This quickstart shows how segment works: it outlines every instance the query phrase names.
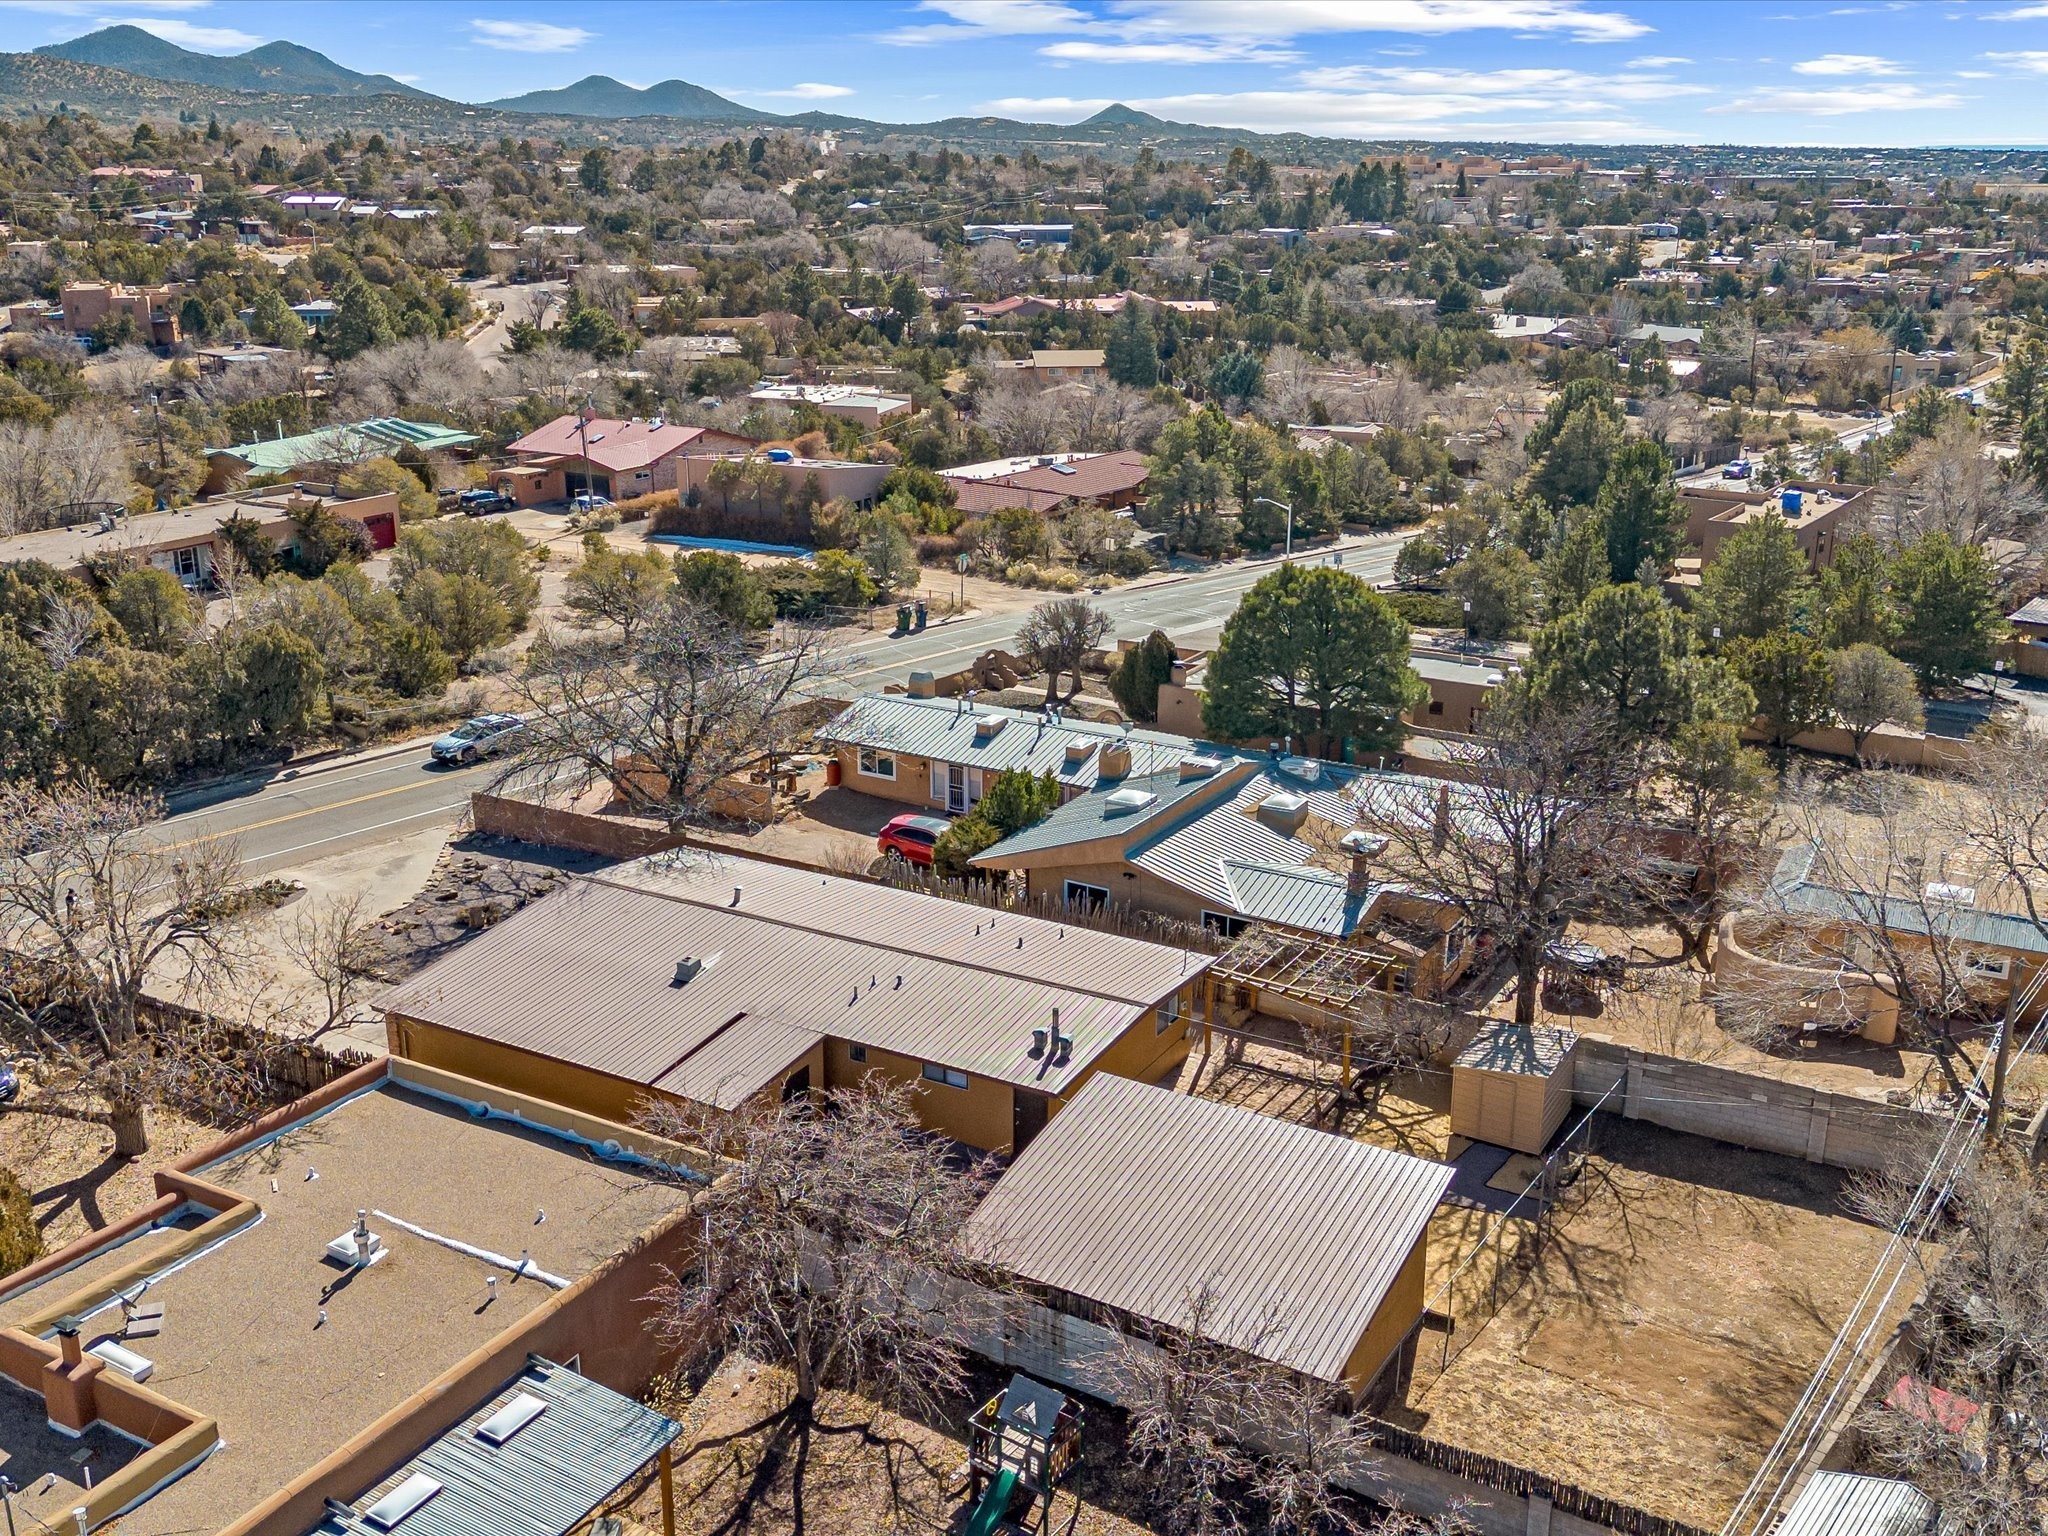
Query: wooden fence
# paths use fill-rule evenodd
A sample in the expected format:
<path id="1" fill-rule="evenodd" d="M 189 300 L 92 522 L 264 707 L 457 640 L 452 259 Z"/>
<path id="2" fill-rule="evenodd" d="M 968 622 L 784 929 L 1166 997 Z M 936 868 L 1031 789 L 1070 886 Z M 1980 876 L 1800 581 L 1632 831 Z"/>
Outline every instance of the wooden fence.
<path id="1" fill-rule="evenodd" d="M 1179 919 L 1118 903 L 1107 903 L 1091 908 L 1070 907 L 1057 895 L 1049 892 L 1033 897 L 1005 882 L 942 877 L 907 863 L 887 863 L 875 880 L 899 889 L 922 892 L 1001 911 L 1017 913 L 1071 926 L 1112 933 L 1207 954 L 1220 954 L 1231 942 L 1216 931 Z"/>

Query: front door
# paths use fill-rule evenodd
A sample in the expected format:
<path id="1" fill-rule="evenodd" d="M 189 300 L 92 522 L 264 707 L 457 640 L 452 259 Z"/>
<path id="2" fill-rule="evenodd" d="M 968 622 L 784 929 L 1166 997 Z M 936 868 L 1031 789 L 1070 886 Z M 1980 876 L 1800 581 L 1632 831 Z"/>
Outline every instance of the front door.
<path id="1" fill-rule="evenodd" d="M 1025 1089 L 1015 1089 L 1013 1093 L 1013 1131 L 1012 1156 L 1020 1155 L 1028 1144 L 1046 1125 L 1049 1101 L 1046 1096 Z"/>
<path id="2" fill-rule="evenodd" d="M 951 814 L 964 814 L 969 808 L 968 781 L 968 769 L 962 764 L 950 764 L 947 771 L 946 808 Z"/>

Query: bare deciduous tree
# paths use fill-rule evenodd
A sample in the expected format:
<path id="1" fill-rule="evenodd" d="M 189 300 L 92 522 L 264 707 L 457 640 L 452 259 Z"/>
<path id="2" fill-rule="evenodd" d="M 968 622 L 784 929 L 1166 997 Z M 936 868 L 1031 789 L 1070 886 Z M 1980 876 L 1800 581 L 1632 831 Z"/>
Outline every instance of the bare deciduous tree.
<path id="1" fill-rule="evenodd" d="M 1611 902 L 1633 900 L 1648 881 L 1644 867 L 1651 861 L 1626 791 L 1639 772 L 1631 751 L 1594 712 L 1545 707 L 1526 694 L 1507 690 L 1482 721 L 1470 784 L 1444 787 L 1435 806 L 1416 805 L 1414 795 L 1387 791 L 1384 806 L 1369 798 L 1365 814 L 1390 841 L 1389 862 L 1458 908 L 1480 933 L 1489 933 L 1514 964 L 1516 1022 L 1534 1023 L 1546 948 L 1575 919 L 1591 916 Z"/>
<path id="2" fill-rule="evenodd" d="M 140 1038 L 140 1009 L 153 972 L 166 981 L 201 983 L 232 966 L 239 851 L 231 839 L 167 848 L 152 832 L 163 811 L 153 797 L 108 791 L 88 781 L 47 789 L 0 784 L 0 919 L 13 957 L 0 988 L 0 1026 L 13 1050 L 42 1058 L 48 1070 L 48 1091 L 19 1101 L 15 1108 L 108 1125 L 114 1134 L 116 1155 L 134 1157 L 148 1150 L 145 1113 L 163 1052 Z"/>
<path id="3" fill-rule="evenodd" d="M 1987 442 L 1973 422 L 1961 418 L 1944 424 L 1933 437 L 1915 447 L 1877 496 L 1874 520 L 1880 533 L 1895 546 L 1909 544 L 1928 533 L 1944 533 L 1959 544 L 1983 547 L 1997 541 L 2009 541 L 2037 554 L 2048 545 L 2048 505 L 2037 488 L 2023 475 L 2009 474 L 2003 463 L 1986 455 Z"/>
<path id="4" fill-rule="evenodd" d="M 1210 1285 L 1201 1283 L 1187 1292 L 1184 1325 L 1151 1340 L 1125 1337 L 1104 1366 L 1111 1394 L 1126 1412 L 1129 1447 L 1146 1473 L 1155 1517 L 1170 1536 L 1221 1536 L 1252 1527 L 1249 1505 L 1260 1507 L 1264 1529 L 1287 1536 L 1359 1536 L 1370 1529 L 1361 1502 L 1342 1488 L 1366 1475 L 1372 1459 L 1369 1425 L 1342 1411 L 1330 1389 L 1261 1357 L 1265 1346 L 1285 1331 L 1286 1319 L 1274 1312 L 1246 1327 L 1231 1319 L 1227 1328 L 1241 1343 L 1221 1343 L 1223 1305 Z"/>
<path id="5" fill-rule="evenodd" d="M 697 1268 L 667 1273 L 655 1292 L 654 1330 L 663 1343 L 697 1356 L 728 1349 L 790 1372 L 795 1384 L 793 1403 L 778 1415 L 807 1428 L 823 1391 L 849 1389 L 898 1412 L 932 1411 L 966 1383 L 965 1288 L 951 1289 L 939 1281 L 976 1274 L 955 1242 L 994 1175 L 990 1163 L 960 1164 L 955 1149 L 917 1129 L 913 1087 L 872 1075 L 822 1107 L 802 1096 L 725 1111 L 672 1101 L 648 1106 L 640 1120 L 647 1129 L 725 1160 L 725 1171 L 698 1199 L 705 1236 Z"/>
<path id="6" fill-rule="evenodd" d="M 1911 1261 L 1923 1266 L 1926 1288 L 1916 1310 L 1917 1374 L 1925 1381 L 1981 1407 L 1966 1425 L 1940 1413 L 1873 1405 L 1857 1420 L 1866 1458 L 1884 1471 L 1910 1481 L 1941 1509 L 1945 1527 L 1979 1536 L 2032 1536 L 2048 1517 L 2048 1403 L 2048 1190 L 2028 1171 L 1989 1151 L 1965 1168 L 1945 1204 L 1942 1223 L 1932 1233 L 1939 1248 L 1916 1247 Z M 1920 1214 L 1922 1168 L 1901 1164 L 1900 1170 L 1866 1180 L 1853 1193 L 1864 1213 L 1889 1226 Z"/>
<path id="7" fill-rule="evenodd" d="M 365 893 L 360 890 L 302 904 L 284 926 L 280 942 L 286 954 L 319 988 L 323 1016 L 311 1023 L 306 1039 L 315 1040 L 351 1024 L 356 1010 L 369 994 L 375 951 L 364 932 L 370 915 Z"/>
<path id="8" fill-rule="evenodd" d="M 516 782 L 544 796 L 578 790 L 595 780 L 609 780 L 636 813 L 661 816 L 677 829 L 703 819 L 717 783 L 794 746 L 809 726 L 805 708 L 815 686 L 832 676 L 821 631 L 791 627 L 773 653 L 756 655 L 740 631 L 672 586 L 639 622 L 630 644 L 606 638 L 580 639 L 542 630 L 512 687 L 526 705 L 529 723 L 497 782 Z"/>
<path id="9" fill-rule="evenodd" d="M 1082 686 L 1081 667 L 1088 653 L 1100 646 L 1115 627 L 1108 614 L 1084 597 L 1054 599 L 1034 607 L 1017 634 L 1017 643 L 1047 675 L 1045 701 L 1048 705 L 1073 699 Z M 1059 688 L 1062 675 L 1071 674 L 1072 684 L 1062 695 Z"/>

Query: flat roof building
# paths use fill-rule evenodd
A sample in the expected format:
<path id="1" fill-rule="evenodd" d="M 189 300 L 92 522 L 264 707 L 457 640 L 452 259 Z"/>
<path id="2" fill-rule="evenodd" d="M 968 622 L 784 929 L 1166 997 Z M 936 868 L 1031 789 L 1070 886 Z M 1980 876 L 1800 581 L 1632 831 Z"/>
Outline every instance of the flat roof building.
<path id="1" fill-rule="evenodd" d="M 682 1147 L 410 1062 L 379 1061 L 157 1173 L 155 1202 L 8 1278 L 0 1288 L 0 1371 L 14 1383 L 0 1402 L 27 1403 L 95 1448 L 109 1430 L 129 1438 L 67 1496 L 95 1527 L 115 1518 L 133 1536 L 224 1530 L 243 1536 L 299 1536 L 322 1521 L 326 1500 L 351 1501 L 529 1369 L 529 1356 L 580 1362 L 581 1375 L 615 1392 L 637 1393 L 662 1364 L 643 1327 L 657 1264 L 686 1262 L 694 1236 L 682 1170 L 709 1166 Z M 0 1446 L 13 1476 L 36 1440 L 0 1411 Z M 569 1416 L 565 1381 L 543 1386 L 551 1436 Z"/>

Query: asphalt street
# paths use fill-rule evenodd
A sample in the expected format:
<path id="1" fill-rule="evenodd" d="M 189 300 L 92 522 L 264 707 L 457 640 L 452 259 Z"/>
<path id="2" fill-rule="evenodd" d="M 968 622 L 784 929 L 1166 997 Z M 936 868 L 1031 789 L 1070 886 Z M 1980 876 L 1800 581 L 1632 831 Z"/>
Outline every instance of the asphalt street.
<path id="1" fill-rule="evenodd" d="M 500 767 L 495 762 L 450 769 L 432 763 L 420 746 L 387 756 L 372 755 L 273 776 L 254 775 L 170 795 L 162 835 L 174 848 L 229 836 L 238 839 L 247 873 L 280 876 L 306 864 L 423 832 L 438 821 L 452 828 L 468 804 L 469 794 L 487 784 Z M 1115 621 L 1117 635 L 1136 638 L 1157 626 L 1185 645 L 1212 643 L 1245 589 L 1280 564 L 1266 559 L 1156 578 L 1096 598 Z M 977 615 L 896 639 L 881 631 L 853 632 L 839 643 L 840 689 L 851 694 L 903 679 L 914 668 L 949 671 L 991 647 L 1012 643 L 1021 613 Z M 1340 561 L 1342 568 L 1373 582 L 1388 577 L 1404 535 L 1385 535 L 1310 552 L 1299 563 Z"/>

